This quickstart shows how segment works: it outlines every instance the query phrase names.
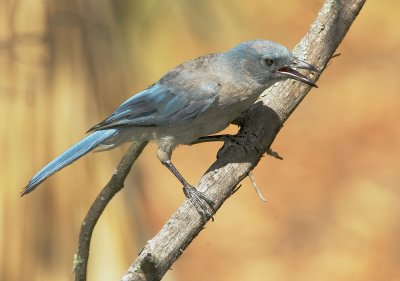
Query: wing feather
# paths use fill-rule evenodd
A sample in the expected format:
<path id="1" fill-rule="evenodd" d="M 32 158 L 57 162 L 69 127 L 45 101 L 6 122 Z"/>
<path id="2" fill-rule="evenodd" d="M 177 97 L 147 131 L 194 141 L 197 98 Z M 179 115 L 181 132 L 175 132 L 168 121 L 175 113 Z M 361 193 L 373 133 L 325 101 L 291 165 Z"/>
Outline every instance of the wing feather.
<path id="1" fill-rule="evenodd" d="M 204 112 L 217 100 L 220 89 L 220 85 L 212 79 L 201 73 L 186 72 L 177 70 L 172 70 L 179 73 L 170 73 L 165 76 L 157 83 L 145 90 L 130 98 L 119 106 L 112 115 L 89 130 L 92 131 L 120 127 L 153 127 L 173 125 L 178 125 L 185 122 L 189 122 Z"/>

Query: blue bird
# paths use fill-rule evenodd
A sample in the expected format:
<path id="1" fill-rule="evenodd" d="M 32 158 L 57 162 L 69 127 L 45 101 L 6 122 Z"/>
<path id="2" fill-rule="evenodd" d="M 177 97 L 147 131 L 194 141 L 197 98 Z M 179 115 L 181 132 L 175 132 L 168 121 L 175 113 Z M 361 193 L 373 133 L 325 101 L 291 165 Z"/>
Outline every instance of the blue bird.
<path id="1" fill-rule="evenodd" d="M 100 151 L 114 148 L 125 142 L 132 142 L 144 140 L 155 140 L 158 145 L 157 155 L 159 159 L 177 178 L 183 186 L 184 194 L 193 204 L 201 216 L 211 217 L 214 212 L 213 203 L 188 183 L 171 162 L 172 151 L 180 144 L 190 144 L 201 137 L 217 133 L 225 128 L 251 106 L 265 90 L 277 82 L 289 78 L 303 82 L 316 88 L 316 83 L 294 69 L 305 69 L 314 72 L 319 72 L 316 67 L 298 59 L 285 47 L 275 42 L 263 40 L 255 40 L 242 43 L 225 52 L 206 55 L 184 63 L 171 70 L 157 82 L 143 91 L 133 96 L 120 105 L 110 116 L 90 129 L 91 134 L 67 150 L 44 167 L 31 179 L 20 195 L 24 195 L 32 191 L 47 178 L 92 150 Z"/>

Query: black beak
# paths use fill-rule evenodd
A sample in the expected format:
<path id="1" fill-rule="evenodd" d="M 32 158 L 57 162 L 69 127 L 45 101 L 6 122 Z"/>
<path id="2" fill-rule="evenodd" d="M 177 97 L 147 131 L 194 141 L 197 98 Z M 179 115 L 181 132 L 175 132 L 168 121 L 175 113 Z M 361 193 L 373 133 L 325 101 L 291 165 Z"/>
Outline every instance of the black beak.
<path id="1" fill-rule="evenodd" d="M 283 76 L 289 78 L 303 82 L 313 87 L 319 88 L 318 87 L 313 80 L 311 80 L 302 74 L 295 70 L 295 68 L 302 69 L 310 70 L 312 72 L 319 73 L 319 70 L 314 66 L 298 59 L 293 57 L 291 62 L 290 65 L 286 66 L 283 67 L 278 69 L 277 72 Z"/>

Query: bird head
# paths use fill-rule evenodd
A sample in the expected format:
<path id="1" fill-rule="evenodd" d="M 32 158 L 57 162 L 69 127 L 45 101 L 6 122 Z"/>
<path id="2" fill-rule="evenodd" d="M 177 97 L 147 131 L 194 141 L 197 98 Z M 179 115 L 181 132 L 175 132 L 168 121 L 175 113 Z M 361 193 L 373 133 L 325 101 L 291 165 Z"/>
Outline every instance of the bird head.
<path id="1" fill-rule="evenodd" d="M 244 73 L 252 78 L 260 84 L 268 86 L 278 81 L 289 78 L 303 82 L 313 87 L 317 87 L 314 81 L 311 80 L 296 70 L 297 69 L 303 69 L 318 73 L 319 71 L 316 67 L 297 58 L 285 47 L 275 42 L 264 40 L 256 40 L 252 41 L 244 42 L 229 50 L 226 53 L 229 63 L 233 65 L 236 68 L 240 68 L 246 72 Z"/>

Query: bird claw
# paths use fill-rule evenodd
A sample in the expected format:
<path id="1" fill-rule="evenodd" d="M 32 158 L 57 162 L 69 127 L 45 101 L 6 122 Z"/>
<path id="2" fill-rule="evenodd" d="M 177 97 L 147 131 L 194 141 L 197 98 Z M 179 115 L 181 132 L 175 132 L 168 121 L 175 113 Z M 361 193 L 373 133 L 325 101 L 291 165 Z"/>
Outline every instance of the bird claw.
<path id="1" fill-rule="evenodd" d="M 252 138 L 256 138 L 256 134 L 250 134 L 246 132 L 242 132 L 242 133 L 234 135 L 222 135 L 222 140 L 230 145 L 232 145 L 240 147 L 246 154 L 249 152 L 249 148 L 253 148 L 256 152 L 256 153 L 260 153 L 259 149 L 253 143 Z M 224 146 L 218 153 L 217 157 L 218 159 L 219 155 L 223 153 L 228 146 Z"/>
<path id="2" fill-rule="evenodd" d="M 278 152 L 275 151 L 270 148 L 268 150 L 267 148 L 266 154 L 271 156 L 277 159 L 282 160 L 283 160 L 283 157 L 280 156 Z"/>
<path id="3" fill-rule="evenodd" d="M 199 191 L 195 188 L 189 185 L 183 187 L 183 191 L 185 195 L 190 201 L 193 205 L 204 221 L 205 220 L 210 219 L 214 222 L 213 214 L 215 213 L 214 202 L 206 197 L 203 193 Z"/>

